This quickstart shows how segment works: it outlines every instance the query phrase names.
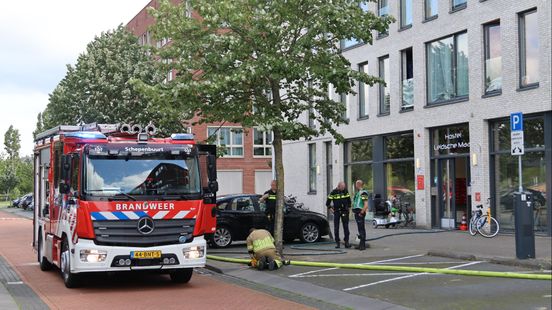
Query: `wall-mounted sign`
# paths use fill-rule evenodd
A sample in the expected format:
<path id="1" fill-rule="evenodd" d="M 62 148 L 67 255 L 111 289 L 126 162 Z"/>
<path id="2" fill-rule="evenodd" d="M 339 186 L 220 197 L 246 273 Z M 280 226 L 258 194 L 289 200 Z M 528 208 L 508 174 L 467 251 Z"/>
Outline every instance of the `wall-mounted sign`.
<path id="1" fill-rule="evenodd" d="M 475 195 L 475 200 L 476 202 L 480 202 L 481 200 L 481 194 L 480 192 L 476 192 Z"/>
<path id="2" fill-rule="evenodd" d="M 432 150 L 433 156 L 456 154 L 465 153 L 470 153 L 469 127 L 468 124 L 461 124 L 445 127 L 439 127 L 431 130 L 432 142 Z"/>

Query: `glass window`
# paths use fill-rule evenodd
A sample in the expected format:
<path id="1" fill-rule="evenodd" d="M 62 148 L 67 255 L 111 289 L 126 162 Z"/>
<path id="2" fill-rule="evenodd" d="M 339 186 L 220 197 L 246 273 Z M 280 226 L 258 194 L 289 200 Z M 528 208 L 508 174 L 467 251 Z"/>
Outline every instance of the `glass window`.
<path id="1" fill-rule="evenodd" d="M 438 0 L 425 0 L 425 9 L 424 7 L 425 18 L 428 19 L 430 18 L 438 15 Z"/>
<path id="2" fill-rule="evenodd" d="M 507 229 L 514 229 L 514 204 L 513 193 L 517 191 L 519 186 L 518 171 L 518 158 L 507 153 L 494 155 L 495 179 L 494 193 L 497 218 L 502 228 Z M 547 215 L 549 203 L 546 199 L 546 163 L 544 151 L 528 152 L 526 149 L 526 153 L 523 157 L 522 164 L 522 180 L 524 190 L 532 193 L 534 201 L 534 224 L 535 230 L 543 231 L 547 231 Z"/>
<path id="3" fill-rule="evenodd" d="M 307 123 L 308 127 L 313 128 L 315 127 L 315 114 L 314 116 L 315 111 L 313 107 L 311 107 L 313 106 L 309 107 L 307 114 Z M 314 86 L 313 85 L 313 81 L 311 80 L 308 81 L 308 86 L 309 90 L 312 90 Z"/>
<path id="4" fill-rule="evenodd" d="M 401 28 L 403 28 L 412 25 L 412 0 L 401 0 L 400 3 L 400 14 L 401 14 L 400 19 L 401 25 L 400 23 Z"/>
<path id="5" fill-rule="evenodd" d="M 197 158 L 192 157 L 186 158 L 166 152 L 167 153 L 155 153 L 129 157 L 125 155 L 113 157 L 90 155 L 86 161 L 86 183 L 83 189 L 87 195 L 105 197 L 119 194 L 142 195 L 174 195 L 197 194 L 201 192 Z"/>
<path id="6" fill-rule="evenodd" d="M 415 208 L 415 174 L 414 163 L 413 159 L 408 161 L 394 162 L 389 162 L 385 164 L 385 169 L 387 185 L 387 197 L 396 196 L 402 204 L 408 203 L 409 207 Z"/>
<path id="7" fill-rule="evenodd" d="M 385 16 L 389 15 L 389 1 L 387 0 L 378 0 L 378 16 L 382 17 Z M 381 36 L 384 36 L 388 34 L 388 32 L 386 31 L 378 34 Z"/>
<path id="8" fill-rule="evenodd" d="M 243 143 L 243 131 L 241 128 L 221 127 L 208 127 L 208 136 L 210 137 L 215 136 L 215 141 L 217 146 L 224 147 L 224 152 L 225 156 L 234 157 L 243 157 L 244 152 Z"/>
<path id="9" fill-rule="evenodd" d="M 350 39 L 346 39 L 341 41 L 341 49 L 345 49 L 359 44 L 362 43 L 362 42 L 352 38 Z M 368 3 L 366 2 L 362 2 L 361 4 L 360 2 L 360 7 L 364 12 L 368 12 L 369 8 L 368 7 Z"/>
<path id="10" fill-rule="evenodd" d="M 362 180 L 364 183 L 364 189 L 368 190 L 369 192 L 373 192 L 374 185 L 372 164 L 351 164 L 346 167 L 347 171 L 347 181 L 346 183 L 349 189 L 349 192 L 352 193 L 354 192 L 354 182 L 357 180 Z"/>
<path id="11" fill-rule="evenodd" d="M 342 116 L 344 120 L 349 118 L 349 114 L 348 101 L 347 99 L 348 95 L 344 93 L 340 94 L 340 100 L 341 104 L 345 107 L 345 110 Z"/>
<path id="12" fill-rule="evenodd" d="M 389 56 L 384 56 L 379 59 L 379 77 L 384 80 L 385 84 L 379 84 L 380 91 L 379 92 L 380 110 L 380 114 L 388 114 L 390 111 L 390 83 L 389 60 Z"/>
<path id="13" fill-rule="evenodd" d="M 461 9 L 459 8 L 464 8 L 467 4 L 467 0 L 452 0 L 452 10 Z"/>
<path id="14" fill-rule="evenodd" d="M 539 34 L 537 12 L 538 11 L 535 10 L 526 12 L 519 15 L 520 51 L 520 87 L 525 87 L 530 86 L 539 82 Z"/>
<path id="15" fill-rule="evenodd" d="M 502 87 L 502 72 L 501 49 L 501 33 L 500 22 L 494 22 L 489 24 L 484 25 L 484 37 L 485 77 L 485 93 L 501 92 Z"/>
<path id="16" fill-rule="evenodd" d="M 373 152 L 373 144 L 372 139 L 364 139 L 362 140 L 357 140 L 351 141 L 347 143 L 347 162 L 354 162 L 371 161 Z"/>
<path id="17" fill-rule="evenodd" d="M 470 149 L 469 130 L 468 124 L 464 124 L 453 126 L 436 128 L 432 130 L 432 156 L 447 155 L 465 153 L 469 153 Z"/>
<path id="18" fill-rule="evenodd" d="M 401 110 L 405 110 L 413 108 L 414 104 L 414 95 L 413 72 L 413 52 L 411 47 L 402 51 L 401 52 L 401 98 L 402 96 Z"/>
<path id="19" fill-rule="evenodd" d="M 412 132 L 407 134 L 390 136 L 385 137 L 385 158 L 387 159 L 414 158 L 414 141 Z"/>
<path id="20" fill-rule="evenodd" d="M 369 85 L 365 84 L 366 83 L 359 82 L 358 97 L 358 107 L 359 119 L 364 118 L 368 116 L 368 100 L 369 96 L 368 95 Z M 368 63 L 364 62 L 366 63 L 359 64 L 359 71 L 368 74 Z"/>
<path id="21" fill-rule="evenodd" d="M 431 42 L 427 44 L 427 67 L 428 101 L 430 104 L 449 100 L 460 97 L 467 96 L 469 91 L 468 60 L 467 32 L 464 32 Z"/>
<path id="22" fill-rule="evenodd" d="M 524 117 L 523 127 L 524 131 L 524 145 L 526 150 L 531 148 L 538 149 L 544 149 L 544 118 L 542 117 Z M 492 151 L 498 152 L 499 151 L 505 151 L 510 152 L 510 144 L 511 140 L 510 131 L 510 123 L 508 119 L 503 120 L 492 123 L 492 129 L 494 137 Z"/>
<path id="23" fill-rule="evenodd" d="M 271 156 L 272 148 L 272 143 L 273 137 L 272 132 L 268 132 L 255 128 L 253 130 L 253 152 L 254 156 Z"/>
<path id="24" fill-rule="evenodd" d="M 316 144 L 310 144 L 308 145 L 309 167 L 309 192 L 316 192 L 316 188 L 317 184 L 316 180 L 317 174 L 316 153 Z"/>

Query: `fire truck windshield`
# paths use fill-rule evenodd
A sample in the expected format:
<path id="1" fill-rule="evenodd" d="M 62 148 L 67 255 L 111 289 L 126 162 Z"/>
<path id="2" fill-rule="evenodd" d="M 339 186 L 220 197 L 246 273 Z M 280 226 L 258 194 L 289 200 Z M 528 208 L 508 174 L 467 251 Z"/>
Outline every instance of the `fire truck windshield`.
<path id="1" fill-rule="evenodd" d="M 131 156 L 88 156 L 85 163 L 84 194 L 93 197 L 107 197 L 120 196 L 124 198 L 136 199 L 135 196 L 177 196 L 186 198 L 190 195 L 195 196 L 201 193 L 198 162 L 196 157 L 190 157 L 174 156 L 169 153 L 156 153 L 137 157 Z"/>

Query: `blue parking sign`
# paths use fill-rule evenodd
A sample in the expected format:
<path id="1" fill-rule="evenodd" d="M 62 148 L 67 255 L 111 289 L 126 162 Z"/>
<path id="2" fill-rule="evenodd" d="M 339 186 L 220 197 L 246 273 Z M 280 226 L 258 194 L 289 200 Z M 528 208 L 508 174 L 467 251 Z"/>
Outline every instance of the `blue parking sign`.
<path id="1" fill-rule="evenodd" d="M 523 131 L 523 113 L 521 112 L 517 112 L 515 113 L 511 113 L 510 118 L 511 131 Z"/>

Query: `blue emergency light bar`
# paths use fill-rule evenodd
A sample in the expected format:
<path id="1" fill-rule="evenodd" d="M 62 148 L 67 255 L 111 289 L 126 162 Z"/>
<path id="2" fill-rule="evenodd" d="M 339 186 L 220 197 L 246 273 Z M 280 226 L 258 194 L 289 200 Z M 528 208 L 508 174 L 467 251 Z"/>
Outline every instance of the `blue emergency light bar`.
<path id="1" fill-rule="evenodd" d="M 103 133 L 97 132 L 96 132 L 76 131 L 78 132 L 68 132 L 64 133 L 64 136 L 67 137 L 85 139 L 107 139 L 107 138 Z"/>
<path id="2" fill-rule="evenodd" d="M 192 140 L 194 139 L 194 135 L 189 133 L 175 133 L 177 134 L 172 134 L 171 137 L 172 140 Z"/>

